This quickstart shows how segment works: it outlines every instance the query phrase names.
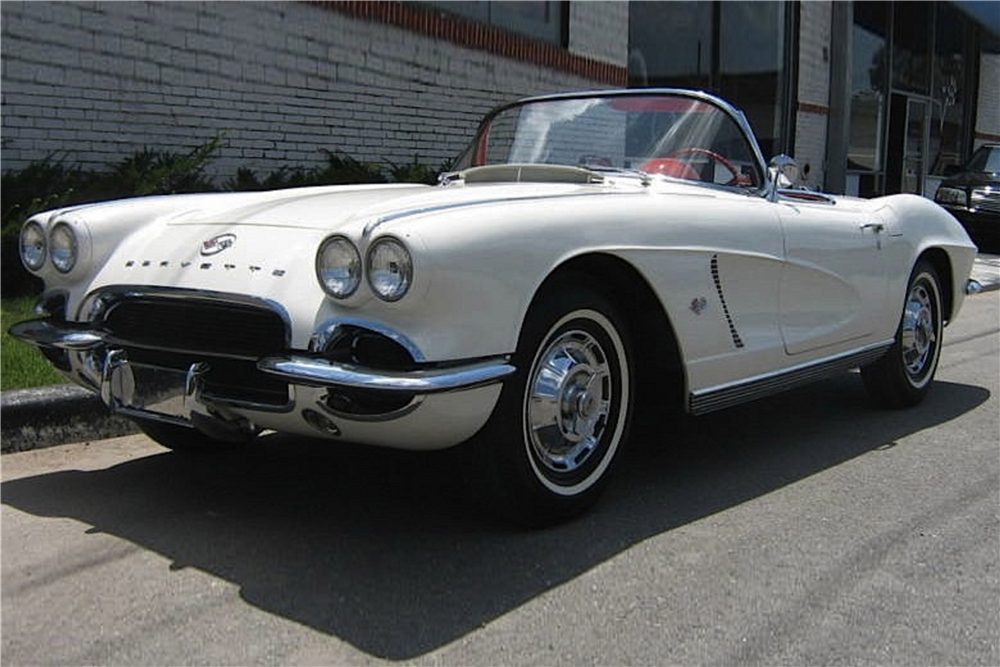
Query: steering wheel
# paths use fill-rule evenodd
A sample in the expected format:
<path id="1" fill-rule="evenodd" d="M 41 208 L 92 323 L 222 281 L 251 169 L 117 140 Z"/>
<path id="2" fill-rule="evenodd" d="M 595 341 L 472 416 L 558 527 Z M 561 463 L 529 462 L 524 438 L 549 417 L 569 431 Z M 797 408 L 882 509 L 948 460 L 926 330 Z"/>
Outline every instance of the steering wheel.
<path id="1" fill-rule="evenodd" d="M 672 159 L 683 158 L 688 156 L 699 155 L 706 156 L 721 165 L 732 174 L 733 178 L 724 184 L 728 186 L 740 184 L 741 175 L 739 169 L 723 156 L 711 150 L 697 147 L 687 147 L 672 152 L 667 155 L 665 159 Z"/>

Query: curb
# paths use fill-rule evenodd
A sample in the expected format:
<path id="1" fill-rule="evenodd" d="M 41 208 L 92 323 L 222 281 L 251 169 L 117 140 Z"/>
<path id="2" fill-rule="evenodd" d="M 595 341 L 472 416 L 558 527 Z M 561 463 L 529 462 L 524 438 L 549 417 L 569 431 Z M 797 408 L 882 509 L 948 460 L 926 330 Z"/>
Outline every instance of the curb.
<path id="1" fill-rule="evenodd" d="M 139 431 L 134 423 L 123 417 L 112 415 L 96 395 L 76 385 L 59 385 L 32 389 L 2 392 L 0 396 L 0 453 L 10 453 L 88 440 L 97 440 L 131 434 Z"/>
<path id="2" fill-rule="evenodd" d="M 58 385 L 49 387 L 3 392 L 0 395 L 0 453 L 11 453 L 75 442 L 98 440 L 137 433 L 138 427 L 128 419 L 111 414 L 96 395 L 75 385 Z M 981 283 L 983 293 L 1000 290 L 1000 255 L 979 255 L 970 277 Z"/>

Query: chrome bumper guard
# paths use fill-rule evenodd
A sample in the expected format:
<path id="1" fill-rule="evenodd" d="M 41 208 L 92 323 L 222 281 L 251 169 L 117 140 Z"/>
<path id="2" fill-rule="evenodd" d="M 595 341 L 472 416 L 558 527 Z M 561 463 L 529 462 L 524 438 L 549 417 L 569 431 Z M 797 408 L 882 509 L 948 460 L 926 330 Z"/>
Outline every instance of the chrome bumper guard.
<path id="1" fill-rule="evenodd" d="M 195 362 L 186 372 L 131 363 L 123 350 L 103 332 L 78 324 L 41 319 L 18 323 L 11 328 L 10 335 L 40 347 L 56 348 L 74 352 L 105 350 L 100 389 L 101 400 L 113 411 L 169 421 L 190 421 L 193 413 L 206 414 L 206 406 L 214 412 L 228 412 L 227 407 L 249 407 L 220 398 L 204 396 L 202 389 L 209 365 Z M 380 371 L 306 356 L 283 355 L 266 357 L 256 361 L 259 371 L 277 376 L 294 385 L 370 390 L 419 396 L 472 389 L 497 383 L 516 371 L 504 356 L 455 366 L 407 371 Z"/>
<path id="2" fill-rule="evenodd" d="M 261 359 L 257 364 L 259 370 L 278 376 L 294 384 L 337 387 L 423 395 L 470 389 L 495 383 L 514 373 L 516 369 L 503 358 L 492 359 L 461 366 L 411 371 L 376 371 L 348 364 L 338 363 L 316 358 L 295 356 L 274 356 Z"/>

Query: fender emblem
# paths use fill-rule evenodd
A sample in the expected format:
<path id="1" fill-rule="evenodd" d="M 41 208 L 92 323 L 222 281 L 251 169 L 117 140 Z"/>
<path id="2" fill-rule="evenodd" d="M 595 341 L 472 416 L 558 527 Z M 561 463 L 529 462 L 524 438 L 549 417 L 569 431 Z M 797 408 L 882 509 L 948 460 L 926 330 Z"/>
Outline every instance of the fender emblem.
<path id="1" fill-rule="evenodd" d="M 699 315 L 704 311 L 707 306 L 707 299 L 703 296 L 692 299 L 690 306 L 690 310 L 697 315 Z"/>
<path id="2" fill-rule="evenodd" d="M 236 240 L 236 235 L 231 233 L 226 233 L 207 240 L 203 242 L 200 252 L 201 256 L 210 256 L 215 255 L 233 246 Z"/>

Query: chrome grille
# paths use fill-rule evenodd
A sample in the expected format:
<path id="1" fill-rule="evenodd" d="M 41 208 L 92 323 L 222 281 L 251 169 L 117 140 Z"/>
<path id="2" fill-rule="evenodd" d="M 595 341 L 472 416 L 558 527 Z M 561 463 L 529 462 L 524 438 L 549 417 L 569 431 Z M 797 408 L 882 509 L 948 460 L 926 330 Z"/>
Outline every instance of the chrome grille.
<path id="1" fill-rule="evenodd" d="M 285 346 L 286 334 L 284 322 L 276 312 L 262 307 L 216 302 L 201 302 L 178 299 L 137 298 L 119 301 L 104 317 L 104 326 L 117 342 L 132 346 L 155 349 L 200 353 L 224 357 L 255 358 L 283 350 Z"/>
<path id="2" fill-rule="evenodd" d="M 1000 213 L 1000 190 L 988 189 L 976 189 L 972 191 L 971 204 L 978 210 L 996 213 Z"/>
<path id="3" fill-rule="evenodd" d="M 204 376 L 204 393 L 211 398 L 269 410 L 285 410 L 289 403 L 289 391 L 286 381 L 258 371 L 256 364 L 258 358 L 288 350 L 288 331 L 282 316 L 262 302 L 227 301 L 224 297 L 199 299 L 176 293 L 166 296 L 124 293 L 107 297 L 110 303 L 100 318 L 109 346 L 126 350 L 131 362 L 185 372 L 195 363 L 207 363 L 210 369 Z"/>

